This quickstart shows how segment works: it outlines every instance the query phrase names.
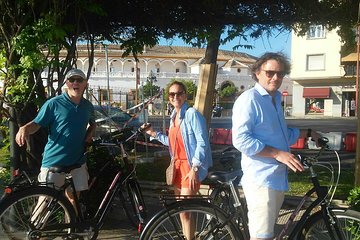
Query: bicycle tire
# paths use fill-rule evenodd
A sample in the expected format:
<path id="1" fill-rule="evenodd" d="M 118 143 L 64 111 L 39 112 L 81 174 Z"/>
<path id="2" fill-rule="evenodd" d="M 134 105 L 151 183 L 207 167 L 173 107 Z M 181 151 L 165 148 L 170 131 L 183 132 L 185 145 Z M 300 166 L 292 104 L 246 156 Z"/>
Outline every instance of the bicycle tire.
<path id="1" fill-rule="evenodd" d="M 42 231 L 41 228 L 52 226 L 63 223 L 74 223 L 76 217 L 74 209 L 68 200 L 56 190 L 46 187 L 35 186 L 21 190 L 9 195 L 0 202 L 0 239 L 8 238 L 13 240 L 34 239 L 39 239 L 43 237 L 47 239 L 52 239 L 46 237 L 55 235 L 55 231 Z M 61 236 L 67 234 L 74 229 L 68 228 L 66 229 L 56 230 L 56 234 Z M 45 201 L 41 203 L 38 201 L 39 197 L 43 197 Z"/>
<path id="2" fill-rule="evenodd" d="M 142 227 L 142 226 L 145 222 L 147 215 L 147 211 L 144 199 L 141 190 L 139 183 L 138 183 L 135 179 L 131 178 L 127 180 L 126 185 L 126 189 L 127 190 L 123 189 L 121 194 L 120 195 L 120 199 L 122 203 L 124 212 L 133 226 L 138 229 Z"/>
<path id="3" fill-rule="evenodd" d="M 140 237 L 140 240 L 165 239 L 185 239 L 181 225 L 180 214 L 185 213 L 191 213 L 194 218 L 195 227 L 195 239 L 200 239 L 204 240 L 208 239 L 239 240 L 243 240 L 243 238 L 236 226 L 228 216 L 217 206 L 205 201 L 197 200 L 181 200 L 173 203 L 161 211 L 152 218 L 145 227 Z"/>
<path id="4" fill-rule="evenodd" d="M 343 211 L 343 210 L 332 209 L 332 211 L 336 217 L 336 220 L 340 230 L 343 235 L 343 240 L 360 239 L 360 213 L 356 211 L 350 210 Z M 312 240 L 331 239 L 322 216 L 321 212 L 318 212 L 309 217 L 309 218 L 304 225 L 303 229 L 301 229 L 298 236 L 298 240 Z"/>

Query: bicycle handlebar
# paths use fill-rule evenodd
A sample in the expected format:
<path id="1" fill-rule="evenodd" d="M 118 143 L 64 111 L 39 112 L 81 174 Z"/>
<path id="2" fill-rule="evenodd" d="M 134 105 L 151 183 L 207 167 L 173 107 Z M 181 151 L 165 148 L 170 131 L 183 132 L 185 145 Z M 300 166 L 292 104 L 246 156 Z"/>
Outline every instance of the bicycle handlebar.
<path id="1" fill-rule="evenodd" d="M 302 164 L 303 166 L 308 168 L 312 166 L 312 164 L 318 161 L 318 159 L 324 150 L 328 148 L 327 142 L 328 144 L 329 140 L 327 137 L 322 137 L 318 139 L 318 145 L 320 146 L 320 150 L 319 151 L 315 157 L 304 157 L 299 154 L 298 153 L 298 158 Z"/>

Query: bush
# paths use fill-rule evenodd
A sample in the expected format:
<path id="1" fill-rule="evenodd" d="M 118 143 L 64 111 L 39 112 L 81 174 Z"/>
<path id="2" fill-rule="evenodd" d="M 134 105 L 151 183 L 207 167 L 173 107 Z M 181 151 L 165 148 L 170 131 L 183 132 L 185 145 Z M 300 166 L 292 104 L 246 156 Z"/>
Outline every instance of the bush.
<path id="1" fill-rule="evenodd" d="M 357 211 L 360 211 L 360 203 L 359 205 L 360 199 L 360 187 L 356 187 L 351 190 L 350 190 L 348 198 L 347 198 L 349 206 L 353 209 Z"/>
<path id="2" fill-rule="evenodd" d="M 236 94 L 238 90 L 237 87 L 229 85 L 230 86 L 228 86 L 224 88 L 219 92 L 219 96 L 222 98 L 227 97 L 234 97 Z"/>

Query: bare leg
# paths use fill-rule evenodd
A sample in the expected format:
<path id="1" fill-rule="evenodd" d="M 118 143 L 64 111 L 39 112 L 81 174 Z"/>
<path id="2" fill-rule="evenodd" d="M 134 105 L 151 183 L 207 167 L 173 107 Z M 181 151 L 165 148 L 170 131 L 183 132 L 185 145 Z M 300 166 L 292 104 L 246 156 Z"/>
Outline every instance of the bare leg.
<path id="1" fill-rule="evenodd" d="M 73 205 L 76 215 L 78 215 L 78 213 L 74 197 L 72 191 L 71 191 L 67 189 L 65 191 L 66 198 L 67 197 L 72 205 Z M 78 200 L 80 196 L 80 192 L 77 191 L 76 193 L 77 195 Z"/>
<path id="2" fill-rule="evenodd" d="M 187 240 L 194 240 L 195 238 L 195 223 L 190 213 L 182 213 L 180 214 L 180 218 L 182 225 L 182 227 L 184 235 Z M 197 191 L 192 191 L 191 189 L 187 188 L 177 189 L 179 188 L 174 187 L 175 196 L 176 195 L 195 195 L 198 191 L 198 189 L 195 190 Z"/>

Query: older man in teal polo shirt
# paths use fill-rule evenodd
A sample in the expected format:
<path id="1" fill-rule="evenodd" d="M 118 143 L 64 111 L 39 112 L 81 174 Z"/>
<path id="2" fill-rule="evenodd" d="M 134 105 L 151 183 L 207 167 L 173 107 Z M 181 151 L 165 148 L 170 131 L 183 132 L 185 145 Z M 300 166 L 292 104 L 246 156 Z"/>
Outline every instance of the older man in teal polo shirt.
<path id="1" fill-rule="evenodd" d="M 71 166 L 75 164 L 82 166 L 71 171 L 77 193 L 88 188 L 88 174 L 85 160 L 83 157 L 84 150 L 87 142 L 91 142 L 95 128 L 94 109 L 92 103 L 82 97 L 87 85 L 87 79 L 84 73 L 78 69 L 71 69 L 66 76 L 66 82 L 67 90 L 61 95 L 51 98 L 44 103 L 35 119 L 20 128 L 16 136 L 16 141 L 19 146 L 23 146 L 29 136 L 37 131 L 43 126 L 49 130 L 48 140 L 43 155 L 41 170 L 38 179 L 41 182 L 53 183 L 57 187 L 64 185 L 65 175 L 63 174 L 49 172 L 49 168 L 55 166 Z M 67 190 L 67 196 L 73 204 L 73 196 Z"/>

